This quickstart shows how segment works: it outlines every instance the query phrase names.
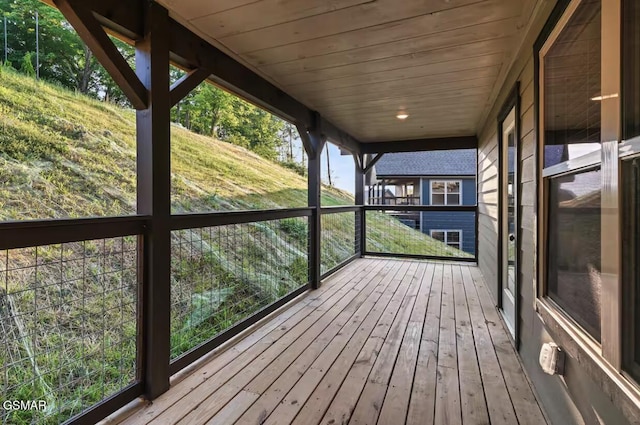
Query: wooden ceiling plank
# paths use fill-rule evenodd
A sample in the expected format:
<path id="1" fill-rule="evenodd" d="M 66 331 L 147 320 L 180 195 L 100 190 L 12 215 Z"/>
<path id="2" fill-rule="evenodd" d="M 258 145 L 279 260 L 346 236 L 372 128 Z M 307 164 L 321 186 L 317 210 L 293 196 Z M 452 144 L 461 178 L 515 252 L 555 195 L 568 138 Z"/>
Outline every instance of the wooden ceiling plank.
<path id="1" fill-rule="evenodd" d="M 208 15 L 192 20 L 194 25 L 207 29 L 209 36 L 219 39 L 290 22 L 373 2 L 373 0 L 289 0 L 285 2 L 281 0 L 265 0 L 249 4 Z"/>
<path id="2" fill-rule="evenodd" d="M 419 123 L 412 125 L 400 123 L 394 118 L 391 120 L 382 119 L 378 120 L 353 120 L 354 124 L 369 127 L 362 132 L 379 131 L 396 133 L 396 137 L 406 137 L 406 134 L 412 130 L 418 132 L 437 129 L 450 129 L 465 128 L 465 126 L 473 127 L 476 124 L 472 121 L 480 114 L 479 113 L 462 113 L 450 122 L 442 122 L 447 117 L 443 115 L 432 115 L 426 118 L 421 119 Z M 450 117 L 452 111 L 448 111 Z"/>
<path id="3" fill-rule="evenodd" d="M 260 70 L 266 73 L 280 76 L 297 73 L 323 69 L 346 65 L 390 58 L 415 53 L 447 48 L 453 49 L 466 44 L 487 40 L 499 39 L 515 35 L 517 19 L 512 18 L 506 20 L 496 21 L 471 27 L 467 27 L 425 36 L 417 37 L 396 42 L 385 43 L 352 50 L 304 59 L 270 65 L 261 66 Z"/>
<path id="4" fill-rule="evenodd" d="M 419 120 L 428 115 L 432 116 L 436 114 L 445 115 L 451 111 L 456 111 L 456 114 L 469 113 L 474 113 L 479 108 L 485 105 L 483 101 L 467 104 L 462 102 L 445 106 L 432 103 L 423 105 L 422 107 L 416 107 L 407 112 L 411 120 Z M 376 120 L 380 118 L 387 119 L 392 122 L 397 122 L 397 112 L 391 111 L 382 111 L 359 113 L 355 111 L 341 113 L 341 119 L 350 121 L 362 119 L 365 120 Z"/>
<path id="5" fill-rule="evenodd" d="M 359 112 L 363 114 L 381 112 L 395 113 L 399 110 L 397 104 L 390 104 L 387 102 L 375 104 L 368 102 L 358 106 L 351 106 L 347 108 L 333 107 L 326 112 L 326 117 L 331 118 L 337 115 L 348 114 L 354 112 Z M 476 105 L 480 102 L 483 103 L 486 101 L 490 89 L 488 88 L 483 93 L 452 97 L 450 98 L 430 97 L 428 101 L 444 106 L 460 104 L 465 102 Z M 424 105 L 425 101 L 424 97 L 416 97 L 411 100 L 406 100 L 400 103 L 401 107 L 409 111 Z"/>
<path id="6" fill-rule="evenodd" d="M 437 13 L 450 9 L 458 8 L 478 2 L 478 0 L 377 0 L 355 7 L 338 10 L 323 14 L 309 17 L 228 37 L 220 38 L 221 42 L 233 49 L 238 54 L 276 46 L 345 32 L 422 15 Z M 194 25 L 200 28 L 207 28 L 206 24 L 193 21 Z"/>
<path id="7" fill-rule="evenodd" d="M 292 61 L 354 50 L 384 43 L 389 43 L 466 27 L 474 27 L 485 23 L 498 21 L 519 16 L 520 11 L 512 7 L 505 7 L 504 0 L 490 0 L 476 3 L 460 8 L 442 11 L 434 14 L 426 14 L 407 19 L 400 22 L 391 22 L 337 34 L 255 51 L 243 53 L 245 58 L 258 66 Z"/>
<path id="8" fill-rule="evenodd" d="M 471 43 L 452 49 L 447 48 L 414 53 L 390 58 L 312 71 L 288 75 L 282 79 L 288 85 L 303 83 L 309 83 L 328 79 L 352 76 L 362 76 L 379 72 L 406 68 L 472 57 L 479 57 L 504 52 L 506 46 L 510 40 L 510 37 L 502 38 Z M 280 81 L 278 76 L 272 75 L 276 80 Z"/>
<path id="9" fill-rule="evenodd" d="M 503 53 L 502 52 L 478 57 L 469 57 L 448 61 L 431 63 L 424 65 L 401 69 L 395 69 L 369 74 L 317 81 L 312 84 L 304 83 L 287 86 L 288 90 L 294 91 L 299 94 L 310 92 L 325 91 L 338 88 L 355 87 L 357 86 L 361 89 L 365 89 L 369 86 L 391 81 L 395 81 L 419 77 L 427 75 L 436 75 L 478 68 L 500 65 L 502 61 Z"/>
<path id="10" fill-rule="evenodd" d="M 416 78 L 392 81 L 377 84 L 367 89 L 367 95 L 385 94 L 391 92 L 400 92 L 408 87 L 413 88 L 419 87 L 438 86 L 444 83 L 452 83 L 490 77 L 497 77 L 501 67 L 497 66 L 460 71 L 443 74 L 429 75 Z M 362 95 L 362 86 L 353 87 L 301 94 L 294 91 L 296 95 L 311 99 L 321 98 L 325 100 L 332 99 L 338 99 L 353 96 L 358 96 Z"/>
<path id="11" fill-rule="evenodd" d="M 384 99 L 394 103 L 406 96 L 429 95 L 444 93 L 450 90 L 461 90 L 465 88 L 487 87 L 493 85 L 495 81 L 495 77 L 484 77 L 482 78 L 459 81 L 431 86 L 417 87 L 406 87 L 401 90 L 392 91 L 385 95 L 378 93 L 363 92 L 354 96 L 348 96 L 341 98 L 337 102 L 335 98 L 331 99 L 315 98 L 310 102 L 314 104 L 316 109 L 320 107 L 330 109 L 332 105 L 339 103 L 343 104 L 356 103 L 364 104 L 369 101 L 374 101 L 378 99 Z"/>
<path id="12" fill-rule="evenodd" d="M 196 19 L 200 17 L 229 10 L 262 1 L 263 0 L 217 0 L 213 1 L 207 0 L 157 0 L 175 14 L 177 13 L 179 16 L 187 20 Z"/>
<path id="13" fill-rule="evenodd" d="M 422 104 L 425 100 L 425 95 L 420 94 L 413 96 L 402 96 L 402 97 L 382 99 L 374 101 L 360 102 L 345 104 L 340 103 L 324 110 L 327 115 L 338 115 L 346 111 L 356 110 L 360 110 L 364 112 L 370 109 L 393 110 L 402 107 L 409 108 L 413 106 Z M 429 99 L 435 102 L 439 102 L 445 105 L 461 101 L 467 99 L 470 101 L 477 99 L 487 100 L 492 88 L 491 84 L 486 86 L 475 87 L 438 93 L 429 94 Z"/>

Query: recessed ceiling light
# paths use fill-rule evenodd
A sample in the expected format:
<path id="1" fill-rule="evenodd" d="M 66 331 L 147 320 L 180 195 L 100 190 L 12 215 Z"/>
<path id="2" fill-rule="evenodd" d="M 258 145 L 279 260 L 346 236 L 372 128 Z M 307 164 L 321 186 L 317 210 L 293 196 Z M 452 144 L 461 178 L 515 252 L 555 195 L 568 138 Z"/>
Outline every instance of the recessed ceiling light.
<path id="1" fill-rule="evenodd" d="M 409 116 L 406 112 L 401 112 L 396 115 L 397 119 L 402 120 L 406 120 Z"/>
<path id="2" fill-rule="evenodd" d="M 608 99 L 617 98 L 618 96 L 618 94 L 616 93 L 614 94 L 597 96 L 590 99 L 593 101 L 600 101 Z"/>

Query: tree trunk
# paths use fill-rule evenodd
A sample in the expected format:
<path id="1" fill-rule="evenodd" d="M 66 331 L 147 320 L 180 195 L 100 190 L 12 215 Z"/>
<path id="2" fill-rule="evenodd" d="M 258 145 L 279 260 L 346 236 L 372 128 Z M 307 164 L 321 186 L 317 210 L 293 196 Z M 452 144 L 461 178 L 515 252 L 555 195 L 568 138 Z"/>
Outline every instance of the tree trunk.
<path id="1" fill-rule="evenodd" d="M 79 91 L 84 94 L 87 94 L 89 89 L 89 85 L 93 71 L 92 63 L 93 55 L 92 51 L 89 49 L 87 45 L 84 45 L 84 51 L 85 61 L 84 66 L 81 77 Z"/>
<path id="2" fill-rule="evenodd" d="M 211 127 L 211 136 L 214 137 L 216 136 L 216 128 L 219 117 L 219 108 L 214 108 L 212 112 Z"/>
<path id="3" fill-rule="evenodd" d="M 330 161 L 329 145 L 325 145 L 327 161 L 327 169 L 329 186 L 333 186 L 332 178 L 331 174 Z"/>
<path id="4" fill-rule="evenodd" d="M 294 153 L 293 152 L 293 146 L 292 131 L 293 127 L 292 124 L 288 124 L 289 142 L 289 161 L 292 162 L 293 162 Z"/>

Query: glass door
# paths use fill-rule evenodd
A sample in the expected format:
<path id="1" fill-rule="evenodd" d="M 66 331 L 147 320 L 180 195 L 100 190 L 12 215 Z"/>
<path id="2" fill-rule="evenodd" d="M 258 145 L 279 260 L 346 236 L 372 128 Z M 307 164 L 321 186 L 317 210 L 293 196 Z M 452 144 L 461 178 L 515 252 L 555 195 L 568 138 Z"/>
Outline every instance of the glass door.
<path id="1" fill-rule="evenodd" d="M 513 337 L 515 338 L 516 307 L 517 257 L 517 209 L 518 201 L 517 197 L 518 177 L 518 157 L 516 138 L 516 114 L 514 106 L 502 123 L 502 188 L 501 192 L 502 220 L 502 248 L 501 308 L 506 323 Z"/>

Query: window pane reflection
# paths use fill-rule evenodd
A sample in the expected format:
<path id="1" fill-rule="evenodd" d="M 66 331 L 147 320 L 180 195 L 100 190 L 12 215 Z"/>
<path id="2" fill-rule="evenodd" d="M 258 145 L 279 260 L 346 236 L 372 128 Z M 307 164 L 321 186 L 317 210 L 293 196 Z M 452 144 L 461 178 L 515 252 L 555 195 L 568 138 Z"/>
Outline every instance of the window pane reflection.
<path id="1" fill-rule="evenodd" d="M 574 159 L 599 148 L 600 141 L 601 109 L 602 97 L 617 94 L 601 93 L 601 0 L 585 0 L 580 5 L 553 45 L 544 57 L 544 107 L 545 155 L 544 166 L 548 167 L 570 159 Z"/>
<path id="2" fill-rule="evenodd" d="M 601 186 L 600 169 L 549 179 L 549 210 L 548 219 L 549 223 L 548 242 L 548 295 L 557 303 L 596 339 L 600 341 L 601 269 L 601 230 L 600 226 L 601 202 Z"/>

